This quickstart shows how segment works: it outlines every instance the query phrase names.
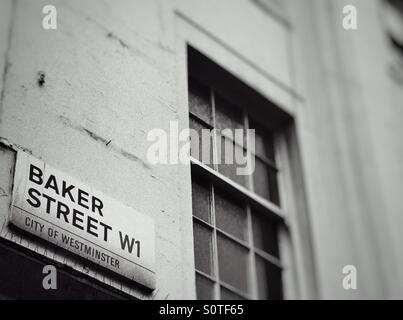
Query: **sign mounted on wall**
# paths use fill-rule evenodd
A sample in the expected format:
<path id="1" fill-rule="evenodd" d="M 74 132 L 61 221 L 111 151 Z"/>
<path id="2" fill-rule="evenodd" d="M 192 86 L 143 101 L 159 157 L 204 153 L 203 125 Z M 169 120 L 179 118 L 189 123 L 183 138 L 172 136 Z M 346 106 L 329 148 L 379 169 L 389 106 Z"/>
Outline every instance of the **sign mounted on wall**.
<path id="1" fill-rule="evenodd" d="M 11 223 L 24 230 L 121 275 L 137 282 L 151 289 L 155 289 L 155 263 L 154 224 L 152 219 L 99 192 L 20 150 L 17 155 L 13 193 Z"/>

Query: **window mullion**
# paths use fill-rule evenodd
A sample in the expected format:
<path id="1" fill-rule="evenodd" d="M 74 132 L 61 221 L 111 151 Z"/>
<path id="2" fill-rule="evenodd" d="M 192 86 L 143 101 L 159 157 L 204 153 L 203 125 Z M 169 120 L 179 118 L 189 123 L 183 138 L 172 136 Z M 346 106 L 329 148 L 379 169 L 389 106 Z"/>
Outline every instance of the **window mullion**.
<path id="1" fill-rule="evenodd" d="M 251 162 L 251 157 L 254 156 L 254 152 L 253 155 L 250 149 L 249 142 L 249 140 L 247 139 L 247 130 L 249 130 L 249 120 L 248 115 L 246 110 L 244 110 L 243 116 L 245 132 L 246 135 L 245 140 L 246 138 L 246 144 L 247 160 L 248 158 L 247 165 L 249 166 Z M 253 174 L 249 174 L 247 177 L 247 188 L 253 192 L 254 192 L 253 179 Z"/>
<path id="2" fill-rule="evenodd" d="M 216 225 L 215 206 L 214 193 L 215 193 L 213 184 L 211 184 L 211 217 L 212 225 L 214 226 L 213 231 L 213 266 L 215 283 L 214 284 L 214 295 L 215 299 L 220 300 L 221 296 L 219 282 L 219 276 L 218 255 L 217 234 Z"/>
<path id="3" fill-rule="evenodd" d="M 254 248 L 253 238 L 252 221 L 252 217 L 251 208 L 248 204 L 247 207 L 247 224 L 248 242 L 250 247 L 249 254 L 249 269 L 248 273 L 249 279 L 249 293 L 251 297 L 251 298 L 256 300 L 259 298 L 258 293 L 258 288 L 256 266 Z"/>
<path id="4" fill-rule="evenodd" d="M 210 90 L 210 94 L 212 110 L 213 131 L 214 133 L 212 136 L 212 148 L 213 166 L 212 166 L 217 172 L 218 170 L 218 160 L 217 139 L 217 135 L 215 134 L 216 122 L 215 99 L 215 95 L 214 91 L 211 87 Z"/>

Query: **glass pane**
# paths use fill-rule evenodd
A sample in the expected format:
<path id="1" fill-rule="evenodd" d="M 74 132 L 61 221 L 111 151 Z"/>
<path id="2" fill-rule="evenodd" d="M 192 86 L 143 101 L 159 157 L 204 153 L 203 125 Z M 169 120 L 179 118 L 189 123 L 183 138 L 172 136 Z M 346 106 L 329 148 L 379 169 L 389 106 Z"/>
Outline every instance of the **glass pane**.
<path id="1" fill-rule="evenodd" d="M 278 235 L 278 231 L 276 225 L 267 218 L 259 214 L 252 213 L 252 220 L 253 236 L 254 246 L 278 258 L 279 256 Z"/>
<path id="2" fill-rule="evenodd" d="M 261 157 L 270 159 L 275 163 L 275 156 L 273 136 L 269 129 L 265 128 L 261 125 L 252 120 L 251 120 L 249 125 L 250 129 L 255 129 L 255 154 Z"/>
<path id="3" fill-rule="evenodd" d="M 223 287 L 221 287 L 221 300 L 244 300 L 246 299 L 233 292 Z"/>
<path id="4" fill-rule="evenodd" d="M 273 169 L 269 169 L 269 181 L 270 187 L 269 185 L 270 193 L 270 199 L 271 201 L 279 206 L 280 206 L 280 200 L 278 186 L 277 172 Z"/>
<path id="5" fill-rule="evenodd" d="M 190 117 L 190 129 L 196 130 L 190 132 L 191 156 L 211 167 L 212 167 L 212 147 L 211 130 L 196 120 Z"/>
<path id="6" fill-rule="evenodd" d="M 197 299 L 202 300 L 213 300 L 214 298 L 214 283 L 210 280 L 198 274 L 196 274 L 196 281 Z"/>
<path id="7" fill-rule="evenodd" d="M 270 193 L 269 172 L 269 167 L 262 161 L 259 158 L 255 157 L 255 169 L 253 174 L 254 188 L 254 192 L 259 195 L 263 197 L 263 198 L 270 199 Z"/>
<path id="8" fill-rule="evenodd" d="M 246 186 L 246 176 L 237 173 L 237 168 L 245 168 L 247 163 L 246 160 L 246 152 L 232 141 L 222 136 L 217 138 L 222 142 L 217 144 L 217 158 L 220 159 L 218 167 L 218 171 L 235 182 L 243 186 Z"/>
<path id="9" fill-rule="evenodd" d="M 208 183 L 200 180 L 193 180 L 192 185 L 192 199 L 193 215 L 205 221 L 210 223 L 210 188 Z"/>
<path id="10" fill-rule="evenodd" d="M 211 125 L 212 125 L 212 114 L 211 101 L 210 88 L 202 84 L 193 78 L 189 78 L 189 107 L 191 112 L 204 121 Z"/>
<path id="11" fill-rule="evenodd" d="M 258 284 L 259 299 L 266 300 L 279 300 L 283 299 L 282 280 L 281 269 L 268 262 L 260 257 L 256 255 L 256 268 Z"/>
<path id="12" fill-rule="evenodd" d="M 272 202 L 279 206 L 280 204 L 279 193 L 278 188 L 277 173 L 274 169 L 257 157 L 255 157 L 255 170 L 253 174 L 254 192 L 264 198 L 268 199 Z"/>
<path id="13" fill-rule="evenodd" d="M 244 127 L 243 123 L 242 110 L 227 100 L 217 93 L 215 91 L 215 120 L 217 129 L 243 129 Z"/>
<path id="14" fill-rule="evenodd" d="M 212 265 L 212 232 L 205 227 L 195 222 L 194 224 L 194 237 L 195 259 L 195 263 L 196 269 L 210 275 L 212 275 L 213 270 Z"/>
<path id="15" fill-rule="evenodd" d="M 242 240 L 246 240 L 246 230 L 247 222 L 246 211 L 245 206 L 236 202 L 223 193 L 215 192 L 215 207 L 216 223 L 217 227 L 230 234 Z"/>
<path id="16" fill-rule="evenodd" d="M 220 279 L 226 283 L 232 286 L 245 292 L 247 292 L 247 283 L 248 251 L 233 241 L 220 234 L 217 235 L 218 258 Z"/>

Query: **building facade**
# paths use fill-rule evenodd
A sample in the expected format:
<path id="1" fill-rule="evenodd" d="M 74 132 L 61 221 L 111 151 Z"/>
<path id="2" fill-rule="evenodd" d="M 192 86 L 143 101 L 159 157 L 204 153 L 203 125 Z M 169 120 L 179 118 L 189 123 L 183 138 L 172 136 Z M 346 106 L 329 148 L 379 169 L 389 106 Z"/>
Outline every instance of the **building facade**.
<path id="1" fill-rule="evenodd" d="M 388 299 L 403 297 L 402 205 L 400 193 L 403 188 L 403 102 L 403 17 L 401 1 L 355 0 L 228 0 L 51 1 L 5 0 L 0 2 L 0 191 L 0 298 L 151 299 Z M 16 186 L 17 158 L 30 157 L 86 184 L 153 221 L 154 231 L 148 235 L 155 245 L 144 249 L 154 256 L 151 285 L 135 271 L 130 279 L 12 225 Z M 184 129 L 255 129 L 255 149 L 237 145 L 230 136 L 207 136 L 212 152 L 196 152 L 196 139 L 192 138 L 190 161 L 186 164 L 173 161 L 154 163 L 149 159 L 149 133 L 156 129 L 171 133 L 175 124 L 177 133 Z M 255 171 L 248 175 L 238 175 L 231 164 L 216 163 L 222 146 L 228 144 L 255 158 Z M 57 290 L 43 288 L 44 266 L 57 267 Z M 45 29 L 46 4 L 57 8 L 57 29 Z M 350 30 L 343 27 L 346 5 L 356 9 L 357 27 Z M 181 151 L 170 137 L 167 159 L 175 160 Z M 352 266 L 356 274 L 356 286 L 346 288 L 343 282 Z"/>

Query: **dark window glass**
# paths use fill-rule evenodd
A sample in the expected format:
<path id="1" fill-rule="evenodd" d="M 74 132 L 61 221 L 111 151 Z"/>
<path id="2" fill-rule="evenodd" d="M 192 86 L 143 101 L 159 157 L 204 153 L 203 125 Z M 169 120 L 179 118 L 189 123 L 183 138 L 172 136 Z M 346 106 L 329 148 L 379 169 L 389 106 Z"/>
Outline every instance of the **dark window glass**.
<path id="1" fill-rule="evenodd" d="M 283 299 L 281 270 L 269 262 L 260 257 L 256 255 L 256 268 L 258 283 L 259 299 L 266 300 L 278 300 Z"/>
<path id="2" fill-rule="evenodd" d="M 212 154 L 213 146 L 212 148 L 211 129 L 205 126 L 196 119 L 190 118 L 190 129 L 196 130 L 195 132 L 191 132 L 190 136 L 191 156 L 211 167 L 213 167 Z"/>
<path id="3" fill-rule="evenodd" d="M 402 15 L 402 19 L 403 17 L 403 0 L 385 0 L 388 2 Z"/>
<path id="4" fill-rule="evenodd" d="M 211 200 L 210 192 L 210 188 L 208 183 L 200 180 L 192 182 L 192 199 L 193 215 L 209 223 L 211 218 L 210 209 L 210 198 Z"/>
<path id="5" fill-rule="evenodd" d="M 270 159 L 274 164 L 275 160 L 275 155 L 273 137 L 272 133 L 261 125 L 251 119 L 249 128 L 255 130 L 255 154 L 262 158 L 266 158 Z"/>
<path id="6" fill-rule="evenodd" d="M 252 222 L 253 236 L 254 246 L 259 249 L 266 252 L 275 257 L 279 258 L 278 237 L 278 231 L 276 225 L 269 219 L 257 213 L 252 213 Z"/>
<path id="7" fill-rule="evenodd" d="M 194 224 L 194 237 L 195 259 L 195 263 L 196 269 L 210 275 L 214 274 L 213 273 L 212 260 L 212 254 L 213 250 L 212 243 L 212 232 L 207 228 L 203 226 L 196 222 Z"/>
<path id="8" fill-rule="evenodd" d="M 190 77 L 189 86 L 189 106 L 190 110 L 193 114 L 207 123 L 207 124 L 212 125 L 212 118 L 211 97 L 210 88 L 201 84 L 201 83 L 194 79 Z"/>
<path id="9" fill-rule="evenodd" d="M 216 223 L 217 227 L 230 234 L 242 240 L 246 240 L 246 228 L 247 224 L 246 215 L 246 210 L 243 205 L 233 201 L 226 195 L 222 193 L 216 192 L 215 195 L 215 205 Z"/>
<path id="10" fill-rule="evenodd" d="M 272 168 L 270 168 L 269 171 L 269 181 L 270 187 L 269 185 L 270 193 L 270 200 L 277 205 L 280 206 L 280 201 L 278 185 L 277 172 L 277 171 Z"/>
<path id="11" fill-rule="evenodd" d="M 246 186 L 246 176 L 240 174 L 237 171 L 238 168 L 244 168 L 247 164 L 242 162 L 246 161 L 246 152 L 238 145 L 229 139 L 222 136 L 217 138 L 217 140 L 220 139 L 221 143 L 217 145 L 218 157 L 220 160 L 218 167 L 218 171 L 225 176 L 229 178 L 235 182 L 243 186 Z"/>
<path id="12" fill-rule="evenodd" d="M 239 108 L 217 93 L 215 93 L 215 120 L 217 129 L 244 129 L 243 121 L 242 112 L 240 108 Z"/>
<path id="13" fill-rule="evenodd" d="M 255 159 L 255 169 L 253 173 L 254 188 L 254 192 L 264 198 L 268 199 L 274 203 L 278 205 L 280 200 L 279 197 L 277 179 L 277 174 L 276 170 L 257 157 Z"/>
<path id="14" fill-rule="evenodd" d="M 217 234 L 217 241 L 218 255 L 219 269 L 220 279 L 226 283 L 244 292 L 247 292 L 247 287 L 248 255 L 248 251 L 233 241 L 220 234 Z"/>
<path id="15" fill-rule="evenodd" d="M 212 300 L 214 297 L 214 283 L 210 280 L 198 274 L 196 274 L 196 281 L 197 295 L 197 299 L 204 300 Z"/>
<path id="16" fill-rule="evenodd" d="M 262 161 L 256 157 L 255 160 L 255 169 L 253 173 L 254 188 L 254 192 L 259 195 L 267 199 L 270 199 L 270 192 L 269 173 L 269 169 L 267 165 Z"/>

